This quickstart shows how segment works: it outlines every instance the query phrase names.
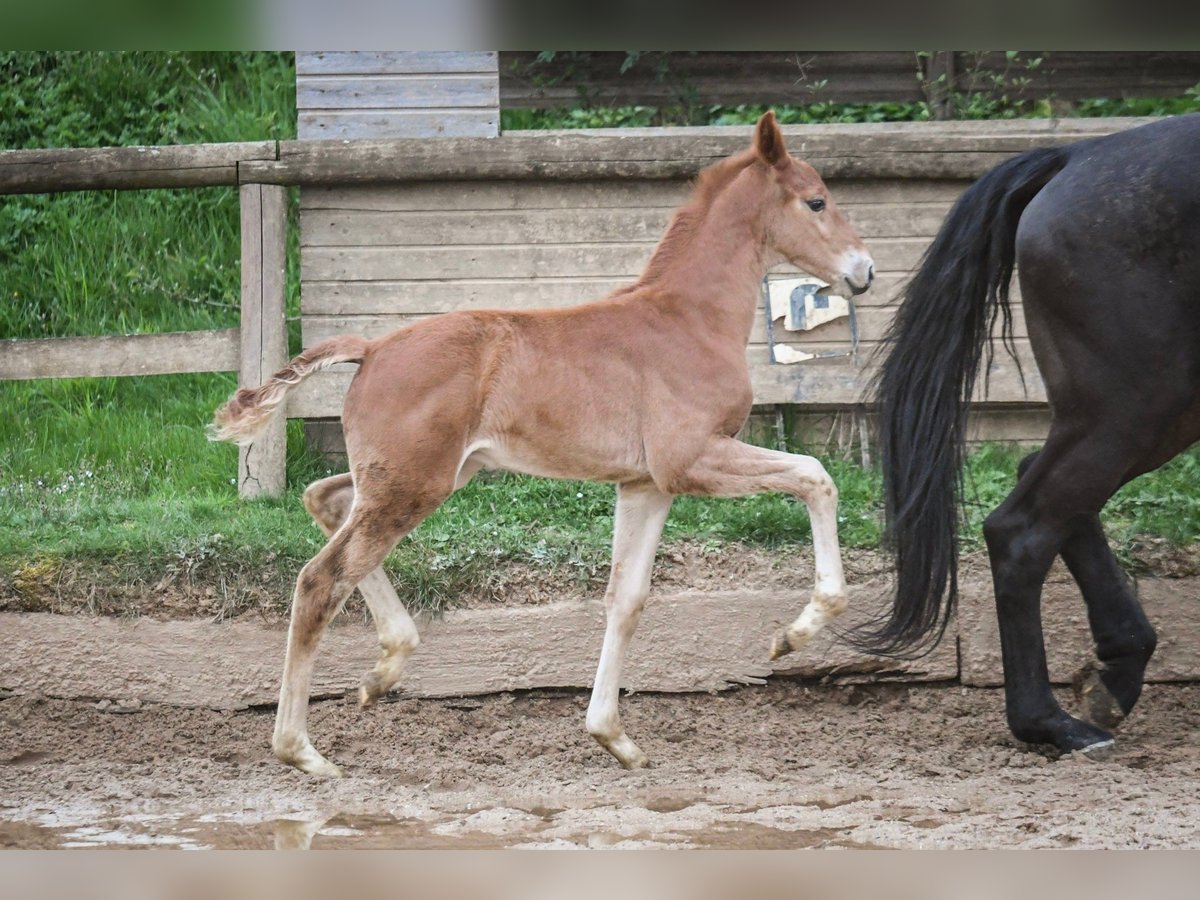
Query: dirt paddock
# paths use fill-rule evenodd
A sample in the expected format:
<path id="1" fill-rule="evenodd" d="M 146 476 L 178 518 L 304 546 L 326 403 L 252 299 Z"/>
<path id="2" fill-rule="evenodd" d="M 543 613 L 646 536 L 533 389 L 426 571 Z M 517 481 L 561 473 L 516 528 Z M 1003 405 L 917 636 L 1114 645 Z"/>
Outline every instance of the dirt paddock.
<path id="1" fill-rule="evenodd" d="M 231 712 L 58 700 L 16 695 L 0 699 L 0 847 L 162 846 L 167 847 L 725 847 L 748 848 L 887 847 L 1168 847 L 1200 845 L 1200 685 L 1150 685 L 1109 758 L 1050 757 L 1017 744 L 1005 730 L 999 690 L 946 686 L 823 686 L 776 678 L 767 684 L 712 694 L 636 694 L 622 699 L 624 722 L 655 763 L 647 770 L 625 773 L 583 732 L 585 693 L 535 691 L 457 700 L 399 700 L 362 711 L 349 699 L 317 702 L 310 711 L 314 741 L 347 770 L 342 781 L 318 781 L 277 764 L 268 751 L 273 710 Z"/>

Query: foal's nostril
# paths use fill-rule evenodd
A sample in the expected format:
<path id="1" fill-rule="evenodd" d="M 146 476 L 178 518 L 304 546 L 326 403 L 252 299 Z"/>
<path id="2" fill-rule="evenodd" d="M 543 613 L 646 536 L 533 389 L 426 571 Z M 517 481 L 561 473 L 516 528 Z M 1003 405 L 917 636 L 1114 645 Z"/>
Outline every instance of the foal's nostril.
<path id="1" fill-rule="evenodd" d="M 874 278 L 874 268 L 872 264 L 868 270 L 867 282 L 869 286 L 873 282 Z"/>

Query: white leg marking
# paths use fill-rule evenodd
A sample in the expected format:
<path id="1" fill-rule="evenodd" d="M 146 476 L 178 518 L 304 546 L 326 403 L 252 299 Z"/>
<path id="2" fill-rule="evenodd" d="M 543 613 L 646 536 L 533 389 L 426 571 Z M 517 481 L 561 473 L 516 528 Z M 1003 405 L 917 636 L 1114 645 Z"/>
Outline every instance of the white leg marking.
<path id="1" fill-rule="evenodd" d="M 774 639 L 770 655 L 775 658 L 802 647 L 827 624 L 845 610 L 848 601 L 837 531 L 837 489 L 820 462 L 809 456 L 793 456 L 797 479 L 802 488 L 795 493 L 806 503 L 810 513 L 815 557 L 815 582 L 812 598 L 798 618 Z"/>
<path id="2" fill-rule="evenodd" d="M 398 684 L 408 658 L 419 645 L 420 639 L 415 623 L 399 599 L 385 571 L 380 567 L 372 572 L 357 585 L 368 606 L 377 629 L 382 654 L 371 672 L 364 676 L 360 689 L 360 704 L 368 707 Z"/>
<path id="3" fill-rule="evenodd" d="M 301 648 L 295 638 L 295 618 L 289 628 L 288 646 L 285 658 L 284 672 L 272 743 L 274 754 L 282 761 L 311 774 L 335 778 L 343 776 L 341 770 L 322 756 L 313 746 L 307 735 L 307 718 L 309 691 L 314 662 L 314 649 Z"/>
<path id="4" fill-rule="evenodd" d="M 621 671 L 627 646 L 634 633 L 649 589 L 655 552 L 673 498 L 650 485 L 619 486 L 614 526 L 613 558 L 611 575 L 605 599 L 607 616 L 605 637 L 586 719 L 587 731 L 627 769 L 636 769 L 648 764 L 648 758 L 625 733 L 620 723 L 618 706 Z"/>

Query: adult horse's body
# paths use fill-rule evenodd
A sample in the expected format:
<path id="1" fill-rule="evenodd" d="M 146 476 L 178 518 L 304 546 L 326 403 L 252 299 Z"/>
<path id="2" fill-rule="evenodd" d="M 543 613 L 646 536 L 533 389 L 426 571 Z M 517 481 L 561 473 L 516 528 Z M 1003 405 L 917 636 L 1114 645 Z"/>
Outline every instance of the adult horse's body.
<path id="1" fill-rule="evenodd" d="M 874 273 L 871 259 L 811 167 L 789 156 L 772 113 L 760 119 L 751 148 L 705 170 L 691 199 L 676 215 L 639 282 L 599 302 L 561 310 L 455 313 L 429 319 L 374 341 L 337 337 L 310 348 L 260 388 L 240 390 L 216 415 L 217 437 L 247 442 L 265 425 L 291 386 L 318 369 L 346 361 L 361 365 L 348 391 L 342 417 L 351 472 L 312 484 L 305 495 L 306 506 L 331 540 L 303 569 L 297 581 L 273 749 L 282 760 L 311 773 L 339 774 L 308 741 L 306 715 L 314 653 L 324 629 L 357 584 L 377 625 L 383 656 L 363 681 L 360 701 L 367 706 L 394 686 L 418 639 L 416 628 L 379 565 L 395 544 L 483 467 L 547 476 L 618 483 L 612 571 L 606 596 L 607 630 L 586 723 L 590 733 L 626 767 L 644 766 L 647 759 L 621 728 L 617 710 L 622 659 L 647 595 L 655 550 L 674 494 L 736 495 L 766 491 L 785 491 L 803 500 L 811 511 L 817 572 L 813 598 L 794 624 L 774 639 L 776 655 L 800 646 L 845 606 L 845 587 L 837 539 L 835 486 L 817 460 L 753 447 L 733 439 L 750 411 L 752 395 L 745 354 L 764 272 L 785 259 L 838 287 L 865 291 Z"/>
<path id="2" fill-rule="evenodd" d="M 877 385 L 889 530 L 897 553 L 897 593 L 890 619 L 860 640 L 868 648 L 890 652 L 909 650 L 943 629 L 956 593 L 956 517 L 967 401 L 975 384 L 982 350 L 998 315 L 1009 325 L 1008 286 L 1016 263 L 1032 349 L 1044 380 L 1053 421 L 1045 446 L 1022 461 L 1016 488 L 985 522 L 1002 643 L 1008 723 L 1017 738 L 1070 751 L 1102 748 L 1138 698 L 1157 637 L 1106 543 L 1097 514 L 1121 484 L 1167 461 L 1200 438 L 1200 115 L 1187 115 L 1059 148 L 1029 151 L 993 169 L 967 190 L 953 208 L 906 292 Z M 1062 710 L 1050 691 L 1040 617 L 1040 590 L 1047 571 L 1059 553 L 1082 590 L 1100 664 L 1086 675 L 1083 722 Z"/>

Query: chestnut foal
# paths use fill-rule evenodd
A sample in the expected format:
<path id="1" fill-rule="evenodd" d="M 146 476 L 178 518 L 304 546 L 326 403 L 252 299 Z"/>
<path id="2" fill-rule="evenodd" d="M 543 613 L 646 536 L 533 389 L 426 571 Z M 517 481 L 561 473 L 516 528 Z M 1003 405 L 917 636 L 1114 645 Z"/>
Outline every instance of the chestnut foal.
<path id="1" fill-rule="evenodd" d="M 627 769 L 645 766 L 648 758 L 623 731 L 617 711 L 622 661 L 648 594 L 654 555 L 674 494 L 732 496 L 779 490 L 803 500 L 810 509 L 816 565 L 815 593 L 797 620 L 773 639 L 773 657 L 797 649 L 846 606 L 846 595 L 836 527 L 837 489 L 817 459 L 745 445 L 734 438 L 748 416 L 753 398 L 745 355 L 764 273 L 785 260 L 828 282 L 832 290 L 866 291 L 873 277 L 873 261 L 812 167 L 789 156 L 772 112 L 758 121 L 752 147 L 702 171 L 689 201 L 676 214 L 639 281 L 603 300 L 562 310 L 458 312 L 430 318 L 376 340 L 347 336 L 331 338 L 306 350 L 261 387 L 240 389 L 216 414 L 214 437 L 247 444 L 282 404 L 289 388 L 317 370 L 346 361 L 360 364 L 345 399 L 342 418 L 351 472 L 314 483 L 303 501 L 330 541 L 300 572 L 296 587 L 272 749 L 280 759 L 310 773 L 335 776 L 341 772 L 315 749 L 307 736 L 307 710 L 315 650 L 326 627 L 357 585 L 369 605 L 383 653 L 361 684 L 360 701 L 367 706 L 393 688 L 418 641 L 417 629 L 380 565 L 395 544 L 484 467 L 556 478 L 614 482 L 617 486 L 612 568 L 606 595 L 607 627 L 586 723 L 588 731 Z"/>

